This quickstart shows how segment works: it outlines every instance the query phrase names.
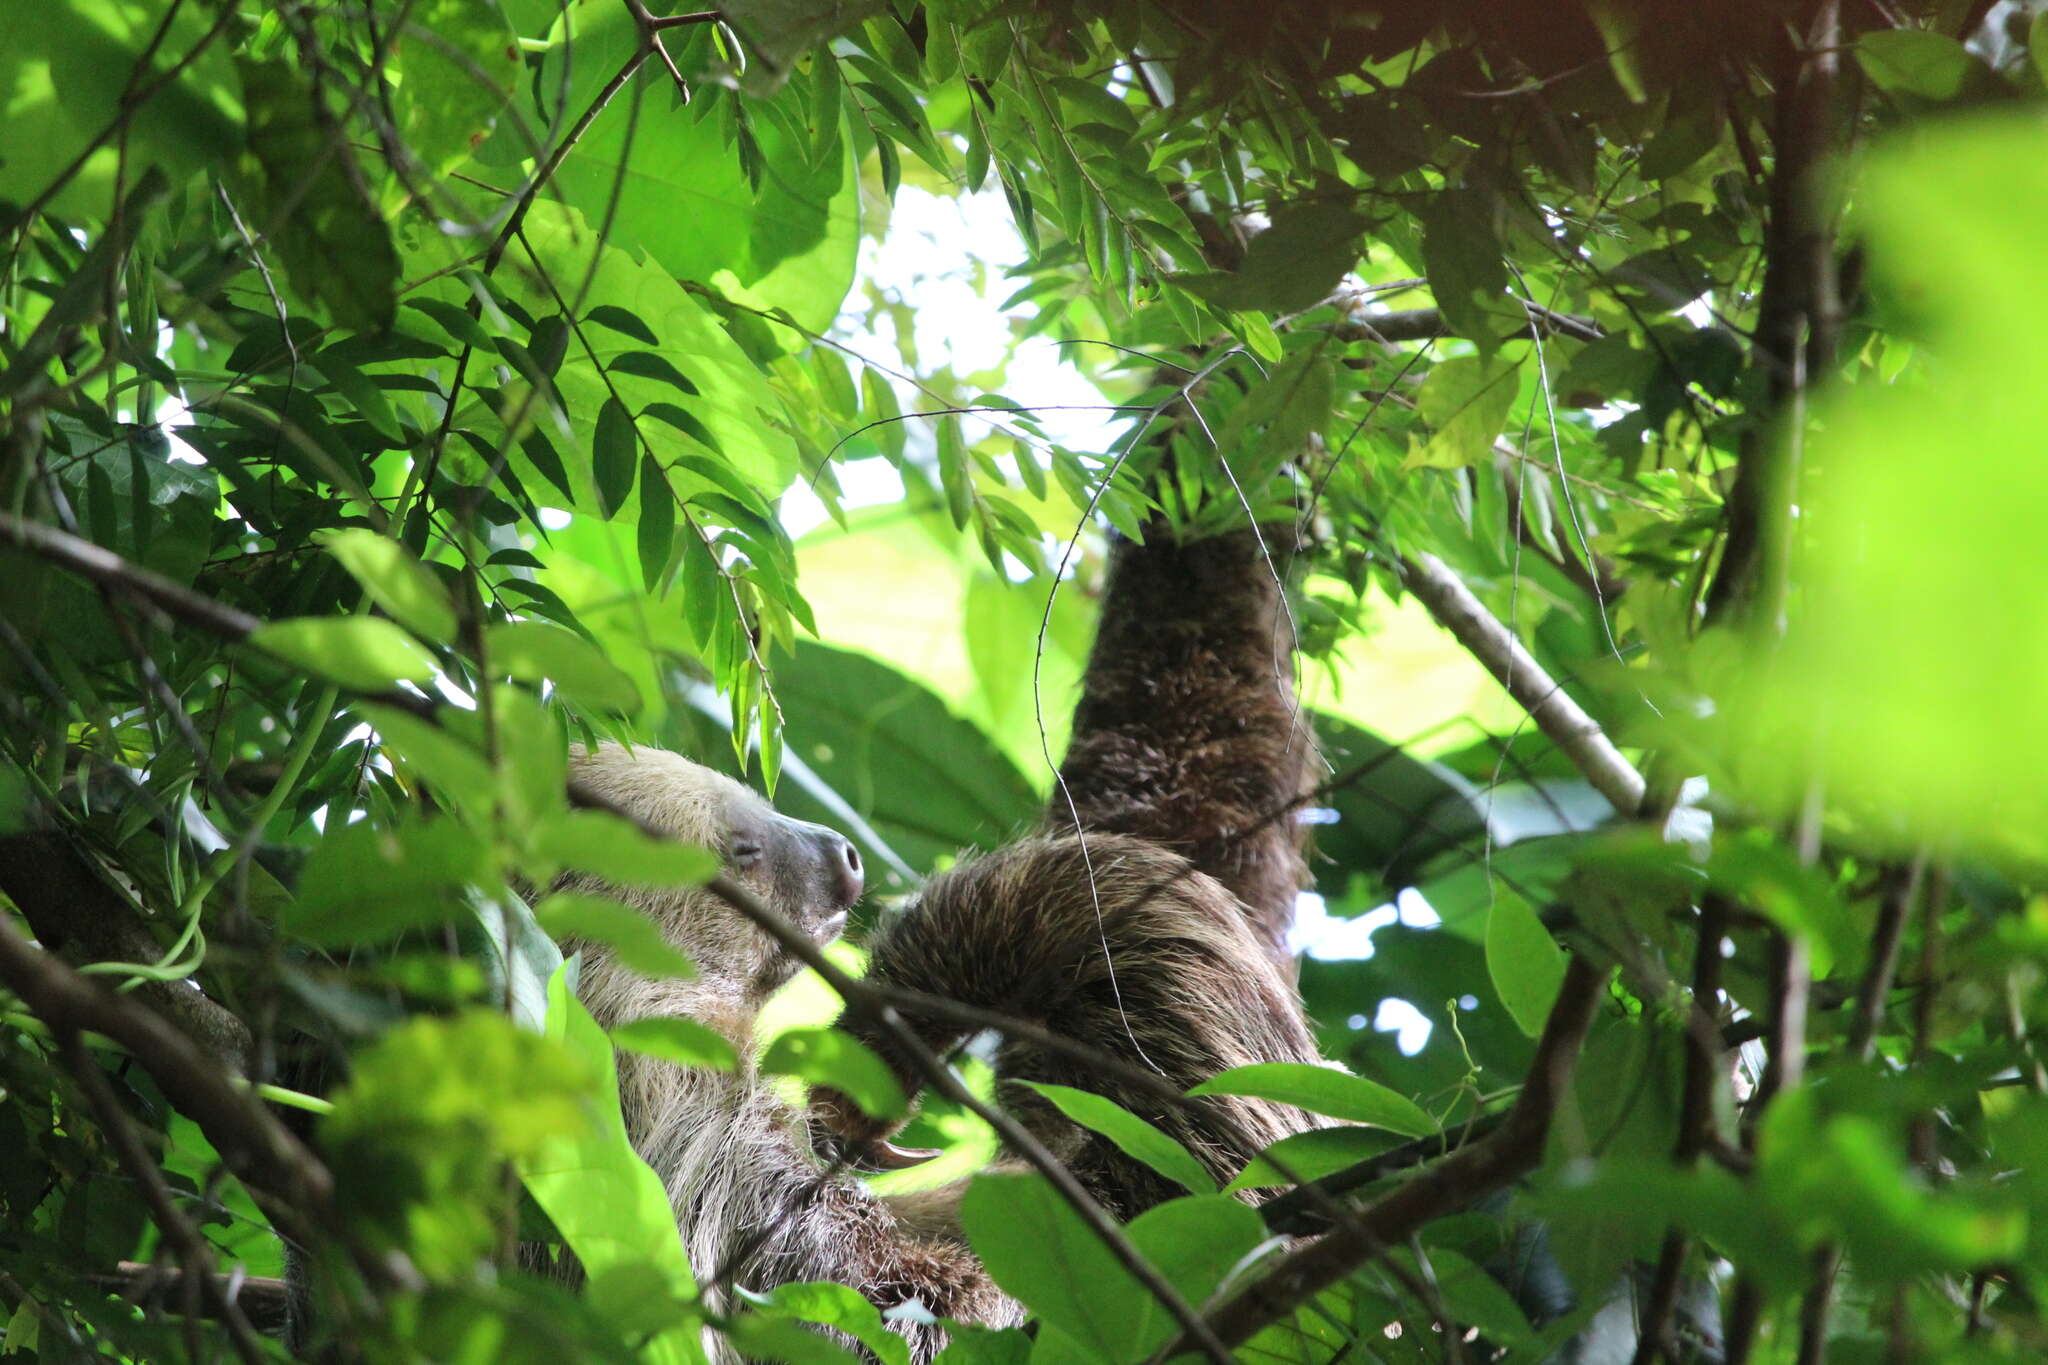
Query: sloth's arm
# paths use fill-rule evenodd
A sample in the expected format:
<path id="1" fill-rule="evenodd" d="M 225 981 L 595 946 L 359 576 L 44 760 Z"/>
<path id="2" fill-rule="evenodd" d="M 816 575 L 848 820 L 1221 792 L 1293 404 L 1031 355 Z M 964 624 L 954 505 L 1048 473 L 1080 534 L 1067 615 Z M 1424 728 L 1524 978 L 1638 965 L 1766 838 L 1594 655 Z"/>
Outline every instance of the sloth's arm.
<path id="1" fill-rule="evenodd" d="M 1297 807 L 1313 783 L 1314 743 L 1297 705 L 1292 664 L 1294 640 L 1280 584 L 1295 550 L 1290 527 L 1250 528 L 1182 544 L 1157 525 L 1144 546 L 1119 539 L 1113 550 L 1104 606 L 1075 715 L 1072 740 L 1048 809 L 1049 829 L 1136 835 L 1182 853 L 1245 903 L 1252 927 L 1278 965 L 1293 971 L 1285 940 L 1297 893 L 1307 881 Z"/>

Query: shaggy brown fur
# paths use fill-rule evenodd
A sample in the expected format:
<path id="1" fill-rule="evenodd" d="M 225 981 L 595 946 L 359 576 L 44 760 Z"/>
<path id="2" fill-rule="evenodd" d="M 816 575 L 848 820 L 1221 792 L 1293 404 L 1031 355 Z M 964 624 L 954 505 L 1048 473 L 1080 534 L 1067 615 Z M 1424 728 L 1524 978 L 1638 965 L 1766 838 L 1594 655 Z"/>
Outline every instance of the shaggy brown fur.
<path id="1" fill-rule="evenodd" d="M 1081 831 L 1135 835 L 1181 853 L 1241 900 L 1269 956 L 1284 973 L 1294 971 L 1286 936 L 1297 894 L 1307 882 L 1297 805 L 1311 788 L 1315 741 L 1298 714 L 1292 675 L 1293 638 L 1278 582 L 1257 537 L 1249 529 L 1199 541 L 1176 543 L 1164 527 L 1154 527 L 1145 545 L 1119 541 L 1113 550 L 1108 589 L 1074 724 L 1074 734 L 1048 814 L 1053 831 Z M 1274 528 L 1265 539 L 1278 555 L 1292 545 L 1290 528 Z"/>
<path id="2" fill-rule="evenodd" d="M 1075 836 L 1026 839 L 933 880 L 912 907 L 886 925 L 871 944 L 872 976 L 1028 1019 L 1152 1072 L 1179 1092 L 1237 1066 L 1276 1061 L 1321 1063 L 1291 980 L 1274 969 L 1249 926 L 1243 902 L 1176 853 L 1125 835 L 1087 837 L 1087 857 Z M 1069 1123 L 1022 1080 L 1077 1086 L 1112 1098 L 1188 1146 L 1221 1185 L 1273 1141 L 1321 1122 L 1295 1108 L 1235 1096 L 1174 1104 L 1066 1056 L 1008 1041 L 997 1057 L 1002 1102 L 1053 1149 L 1104 1204 L 1127 1218 L 1183 1191 L 1105 1139 Z M 909 1084 L 915 1074 L 899 1047 L 876 1032 L 854 1028 Z M 962 1039 L 959 1027 L 918 1019 L 913 1023 L 926 1045 L 942 1053 Z"/>

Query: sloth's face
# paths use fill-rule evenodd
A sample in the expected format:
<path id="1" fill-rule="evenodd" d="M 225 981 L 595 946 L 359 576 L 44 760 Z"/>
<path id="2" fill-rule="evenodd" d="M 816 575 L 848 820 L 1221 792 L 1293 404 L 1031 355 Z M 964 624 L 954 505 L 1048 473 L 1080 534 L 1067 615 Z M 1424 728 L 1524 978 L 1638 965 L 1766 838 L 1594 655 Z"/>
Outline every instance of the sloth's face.
<path id="1" fill-rule="evenodd" d="M 574 758 L 574 779 L 654 828 L 680 841 L 718 852 L 729 876 L 820 944 L 839 936 L 864 884 L 860 854 L 847 839 L 826 827 L 783 816 L 747 786 L 671 752 L 610 746 Z M 645 910 L 661 926 L 667 938 L 696 963 L 702 976 L 742 982 L 750 992 L 765 993 L 794 975 L 800 964 L 734 907 L 708 889 L 665 890 L 612 887 L 607 891 Z"/>

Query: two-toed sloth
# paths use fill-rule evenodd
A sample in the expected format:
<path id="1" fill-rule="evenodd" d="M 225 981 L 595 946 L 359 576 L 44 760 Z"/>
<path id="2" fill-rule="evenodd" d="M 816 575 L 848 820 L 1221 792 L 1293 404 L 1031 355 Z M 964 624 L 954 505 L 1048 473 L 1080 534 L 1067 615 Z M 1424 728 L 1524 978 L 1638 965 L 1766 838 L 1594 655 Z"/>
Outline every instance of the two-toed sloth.
<path id="1" fill-rule="evenodd" d="M 1228 1068 L 1261 1061 L 1319 1061 L 1291 976 L 1282 934 L 1304 876 L 1293 806 L 1303 792 L 1312 745 L 1297 722 L 1279 588 L 1250 532 L 1187 544 L 1119 545 L 1066 764 L 1044 830 L 936 876 L 869 943 L 874 977 L 1033 1021 L 1186 1089 Z M 988 1279 L 959 1232 L 958 1185 L 898 1198 L 874 1195 L 854 1177 L 829 1174 L 811 1141 L 818 1111 L 794 1106 L 749 1066 L 760 1006 L 797 965 L 739 912 L 708 891 L 616 890 L 648 913 L 700 969 L 694 980 L 649 982 L 597 950 L 587 950 L 579 993 L 605 1026 L 649 1016 L 686 1016 L 723 1032 L 743 1058 L 736 1072 L 690 1069 L 632 1053 L 619 1057 L 628 1132 L 666 1185 L 699 1278 L 756 1287 L 828 1279 L 851 1285 L 885 1310 L 915 1300 L 933 1317 L 994 1325 L 1020 1322 L 1023 1310 Z M 674 838 L 720 849 L 733 874 L 821 942 L 837 935 L 860 888 L 858 855 L 835 833 L 780 816 L 748 788 L 673 754 L 608 746 L 575 759 L 575 782 Z M 1062 1117 L 1019 1080 L 1066 1083 L 1110 1096 L 1179 1139 L 1222 1181 L 1275 1140 L 1320 1122 L 1297 1109 L 1242 1097 L 1172 1103 L 1065 1056 L 1009 1039 L 998 1052 L 999 1100 L 1063 1158 L 1099 1200 L 1126 1218 L 1177 1192 L 1149 1169 Z M 899 1320 L 921 1365 L 944 1343 L 938 1328 Z M 902 1049 L 880 1034 L 864 1038 L 913 1089 L 918 1078 Z M 933 1019 L 910 1019 L 925 1044 L 944 1053 L 964 1031 Z"/>

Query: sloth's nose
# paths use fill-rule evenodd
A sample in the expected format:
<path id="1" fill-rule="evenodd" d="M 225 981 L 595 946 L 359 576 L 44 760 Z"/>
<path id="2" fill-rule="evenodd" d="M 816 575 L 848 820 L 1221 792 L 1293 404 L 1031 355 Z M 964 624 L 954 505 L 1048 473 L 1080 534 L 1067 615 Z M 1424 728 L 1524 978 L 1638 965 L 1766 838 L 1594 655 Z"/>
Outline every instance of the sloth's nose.
<path id="1" fill-rule="evenodd" d="M 852 906 L 861 896 L 864 884 L 863 865 L 858 849 L 847 839 L 834 831 L 824 830 L 820 842 L 827 876 L 832 889 L 833 903 L 843 909 Z"/>

